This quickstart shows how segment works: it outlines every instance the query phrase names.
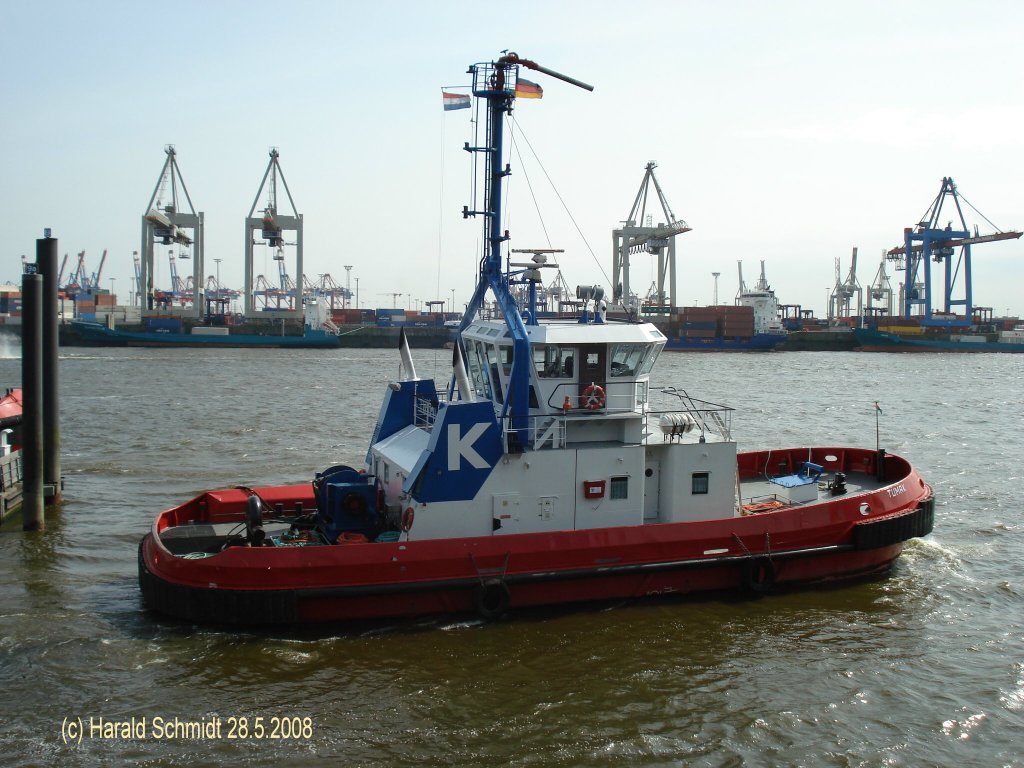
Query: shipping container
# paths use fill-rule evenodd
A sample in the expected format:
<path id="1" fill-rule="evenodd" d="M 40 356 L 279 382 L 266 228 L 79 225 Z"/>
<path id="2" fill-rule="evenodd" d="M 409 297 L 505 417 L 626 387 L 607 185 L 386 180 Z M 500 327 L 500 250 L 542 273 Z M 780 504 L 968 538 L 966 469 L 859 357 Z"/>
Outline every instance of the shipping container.
<path id="1" fill-rule="evenodd" d="M 182 328 L 182 323 L 181 318 L 161 317 L 146 318 L 146 324 L 150 331 L 160 331 L 181 332 Z"/>
<path id="2" fill-rule="evenodd" d="M 198 326 L 191 329 L 191 334 L 203 336 L 229 336 L 229 329 L 226 327 L 216 327 Z"/>

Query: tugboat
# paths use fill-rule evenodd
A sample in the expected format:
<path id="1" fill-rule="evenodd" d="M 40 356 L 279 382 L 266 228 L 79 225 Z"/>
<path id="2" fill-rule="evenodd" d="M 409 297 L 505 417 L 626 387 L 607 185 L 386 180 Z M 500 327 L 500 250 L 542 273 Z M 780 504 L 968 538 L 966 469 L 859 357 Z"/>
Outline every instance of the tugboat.
<path id="1" fill-rule="evenodd" d="M 0 400 L 0 458 L 8 455 L 13 451 L 21 448 L 21 427 L 23 411 L 23 394 L 21 388 L 8 388 L 5 395 Z"/>
<path id="2" fill-rule="evenodd" d="M 484 210 L 463 213 L 483 218 L 486 238 L 478 284 L 459 329 L 451 378 L 441 382 L 417 377 L 408 344 L 401 342 L 402 377 L 388 385 L 363 467 L 331 466 L 300 485 L 210 491 L 158 515 L 138 548 L 140 588 L 150 609 L 188 621 L 238 625 L 295 624 L 468 614 L 491 620 L 526 607 L 718 590 L 757 595 L 781 588 L 883 573 L 899 557 L 905 542 L 933 530 L 933 491 L 907 460 L 875 448 L 799 447 L 737 454 L 729 407 L 696 399 L 682 389 L 651 390 L 651 373 L 667 338 L 652 324 L 609 320 L 599 286 L 579 286 L 582 314 L 571 322 L 538 320 L 536 287 L 547 256 L 521 264 L 503 262 L 501 220 L 504 119 L 512 112 L 521 66 L 588 89 L 584 84 L 509 52 L 496 60 L 470 66 L 473 94 L 486 105 L 486 144 L 469 149 L 486 157 Z M 479 317 L 489 295 L 501 312 L 494 320 Z M 655 410 L 654 401 L 672 403 L 669 410 Z"/>

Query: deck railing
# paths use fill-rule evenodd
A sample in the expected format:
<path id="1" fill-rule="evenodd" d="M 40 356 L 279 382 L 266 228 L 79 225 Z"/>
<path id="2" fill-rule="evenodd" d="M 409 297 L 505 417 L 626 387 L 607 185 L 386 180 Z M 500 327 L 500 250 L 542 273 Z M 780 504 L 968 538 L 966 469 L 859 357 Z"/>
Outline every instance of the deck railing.
<path id="1" fill-rule="evenodd" d="M 717 434 L 727 440 L 731 440 L 731 424 L 732 414 L 735 409 L 731 407 L 694 398 L 689 395 L 685 390 L 671 387 L 659 390 L 664 394 L 676 397 L 679 403 L 679 408 L 673 411 L 649 411 L 645 416 L 649 420 L 653 417 L 657 417 L 659 421 L 662 415 L 681 412 L 690 416 L 694 421 L 702 436 L 708 433 Z"/>
<path id="2" fill-rule="evenodd" d="M 23 479 L 22 474 L 22 456 L 20 451 L 16 451 L 6 456 L 0 458 L 0 491 L 6 491 L 21 483 Z"/>

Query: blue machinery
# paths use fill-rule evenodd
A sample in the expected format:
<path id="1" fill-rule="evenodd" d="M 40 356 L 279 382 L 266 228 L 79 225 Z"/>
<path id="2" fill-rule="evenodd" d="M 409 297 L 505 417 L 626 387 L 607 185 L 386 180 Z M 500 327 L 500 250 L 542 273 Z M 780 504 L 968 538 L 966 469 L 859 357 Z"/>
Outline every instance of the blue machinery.
<path id="1" fill-rule="evenodd" d="M 531 363 L 529 342 L 524 321 L 509 286 L 519 273 L 502 271 L 501 244 L 510 237 L 501 227 L 502 180 L 512 172 L 509 165 L 502 165 L 504 115 L 512 112 L 519 67 L 523 66 L 590 91 L 594 87 L 524 59 L 513 53 L 508 53 L 496 61 L 471 65 L 469 71 L 473 75 L 472 94 L 487 102 L 487 145 L 483 147 L 464 146 L 468 152 L 484 152 L 486 160 L 483 196 L 487 206 L 481 211 L 463 209 L 464 217 L 485 216 L 485 252 L 481 260 L 480 277 L 461 324 L 460 332 L 468 326 L 482 306 L 488 288 L 492 291 L 513 339 L 513 361 L 510 377 L 509 392 L 502 411 L 503 418 L 511 413 L 511 429 L 519 433 L 520 444 L 525 445 L 529 411 L 529 367 Z M 526 313 L 529 324 L 537 324 L 536 308 L 533 304 Z M 531 302 L 536 291 L 530 290 Z"/>
<path id="2" fill-rule="evenodd" d="M 887 251 L 887 258 L 896 262 L 896 268 L 905 270 L 900 307 L 901 315 L 909 320 L 915 306 L 922 306 L 921 325 L 937 327 L 966 327 L 971 325 L 974 312 L 972 289 L 971 245 L 1021 237 L 1020 231 L 999 232 L 989 235 L 972 235 L 967 226 L 960 203 L 961 197 L 952 178 L 944 177 L 939 193 L 918 225 L 904 230 L 904 245 Z M 944 282 L 941 309 L 936 308 L 931 289 L 933 261 L 942 265 Z M 952 197 L 960 227 L 954 230 L 952 221 L 944 228 L 940 228 L 939 222 L 943 204 L 947 197 Z M 963 269 L 962 293 L 956 292 L 961 265 Z M 954 313 L 954 308 L 963 307 L 963 315 Z M 960 248 L 960 256 L 955 258 L 956 248 Z"/>

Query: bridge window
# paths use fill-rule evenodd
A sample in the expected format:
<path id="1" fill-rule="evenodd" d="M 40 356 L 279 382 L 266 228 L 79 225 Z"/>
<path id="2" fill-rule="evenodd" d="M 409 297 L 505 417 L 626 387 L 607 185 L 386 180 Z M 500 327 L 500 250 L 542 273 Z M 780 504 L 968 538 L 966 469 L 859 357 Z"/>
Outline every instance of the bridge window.
<path id="1" fill-rule="evenodd" d="M 709 472 L 696 472 L 692 474 L 691 494 L 696 495 L 705 495 L 709 493 Z"/>
<path id="2" fill-rule="evenodd" d="M 493 390 L 496 395 L 493 399 L 496 402 L 503 403 L 504 401 L 501 376 L 499 372 L 498 360 L 499 360 L 497 349 L 494 344 L 484 344 L 487 363 L 487 370 L 490 374 Z"/>
<path id="3" fill-rule="evenodd" d="M 633 377 L 637 375 L 653 346 L 649 344 L 624 343 L 612 345 L 610 376 L 615 377 Z"/>
<path id="4" fill-rule="evenodd" d="M 467 360 L 474 390 L 476 394 L 490 400 L 491 396 L 489 377 L 487 373 L 486 360 L 482 348 L 482 344 L 474 340 L 466 340 Z"/>
<path id="5" fill-rule="evenodd" d="M 534 362 L 538 377 L 545 378 L 572 378 L 572 366 L 570 362 L 573 356 L 574 348 L 570 346 L 554 345 L 534 345 L 533 351 Z"/>
<path id="6" fill-rule="evenodd" d="M 645 356 L 638 372 L 638 375 L 642 376 L 650 373 L 660 353 L 664 346 L 664 343 L 656 343 L 648 345 L 648 351 Z"/>
<path id="7" fill-rule="evenodd" d="M 498 356 L 504 377 L 508 377 L 510 375 L 512 367 L 514 353 L 513 346 L 507 345 L 497 346 Z"/>
<path id="8" fill-rule="evenodd" d="M 623 499 L 628 499 L 628 477 L 614 477 L 610 478 L 609 495 L 610 500 Z"/>

